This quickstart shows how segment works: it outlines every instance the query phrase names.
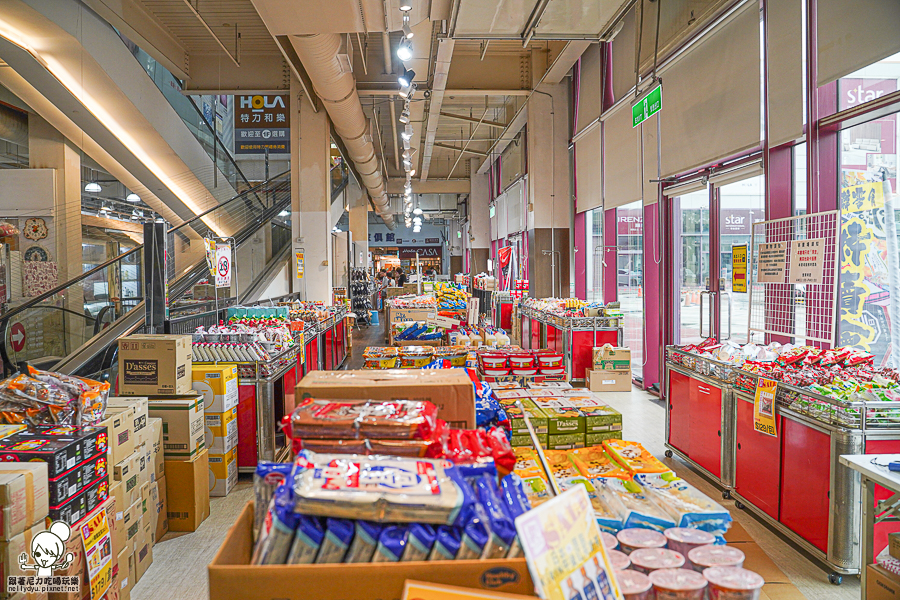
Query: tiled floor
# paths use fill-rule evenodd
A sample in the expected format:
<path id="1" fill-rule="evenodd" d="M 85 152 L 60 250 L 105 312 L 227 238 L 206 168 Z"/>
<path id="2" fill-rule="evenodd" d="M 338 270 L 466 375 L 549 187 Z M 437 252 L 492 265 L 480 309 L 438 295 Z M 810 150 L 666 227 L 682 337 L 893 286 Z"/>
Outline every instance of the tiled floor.
<path id="1" fill-rule="evenodd" d="M 237 489 L 225 498 L 211 500 L 211 515 L 196 532 L 189 534 L 170 534 L 154 547 L 154 562 L 132 593 L 133 600 L 201 600 L 208 597 L 206 567 L 213 557 L 226 533 L 243 506 L 252 496 L 252 487 L 249 479 L 241 481 Z M 828 583 L 825 572 L 747 513 L 736 509 L 732 501 L 721 501 L 779 567 L 786 573 L 805 596 L 811 600 L 857 600 L 860 593 L 857 577 L 846 577 L 843 586 L 834 586 Z M 663 459 L 682 477 L 715 499 L 722 499 L 719 491 L 677 459 L 665 459 L 663 438 L 665 411 L 663 404 L 651 395 L 636 390 L 629 392 L 603 394 L 603 399 L 623 414 L 623 437 L 643 443 L 654 455 Z M 381 344 L 381 330 L 380 326 L 354 333 L 354 355 L 347 363 L 347 367 L 359 367 L 364 346 Z"/>

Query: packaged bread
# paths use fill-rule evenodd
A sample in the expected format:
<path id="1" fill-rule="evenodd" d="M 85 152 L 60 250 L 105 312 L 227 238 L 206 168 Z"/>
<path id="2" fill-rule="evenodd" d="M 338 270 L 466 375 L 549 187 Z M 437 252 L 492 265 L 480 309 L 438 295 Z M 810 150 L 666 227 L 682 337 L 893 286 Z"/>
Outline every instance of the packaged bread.
<path id="1" fill-rule="evenodd" d="M 610 507 L 597 493 L 591 481 L 581 473 L 573 462 L 572 455 L 565 451 L 558 451 L 550 450 L 545 453 L 552 474 L 559 488 L 563 492 L 578 485 L 583 485 L 588 492 L 598 525 L 601 530 L 614 533 L 621 529 L 622 523 L 617 512 Z"/>
<path id="2" fill-rule="evenodd" d="M 602 446 L 594 446 L 586 448 L 576 449 L 571 451 L 572 458 L 573 462 L 582 474 L 590 479 L 601 477 L 613 477 L 623 479 L 631 479 L 631 474 L 611 459 Z"/>
<path id="3" fill-rule="evenodd" d="M 307 398 L 291 414 L 291 427 L 294 439 L 357 439 L 361 438 L 384 439 L 430 439 L 437 422 L 437 409 L 432 403 L 425 401 L 395 400 L 382 402 L 362 400 L 343 400 L 339 401 Z"/>
<path id="4" fill-rule="evenodd" d="M 620 519 L 624 528 L 642 528 L 651 529 L 661 532 L 668 528 L 675 526 L 674 520 L 652 500 L 648 497 L 642 487 L 633 480 L 625 480 L 617 478 L 595 478 L 592 482 L 598 495 L 612 510 Z"/>
<path id="5" fill-rule="evenodd" d="M 642 486 L 648 496 L 654 500 L 675 522 L 678 527 L 699 529 L 723 537 L 733 520 L 725 508 L 670 471 L 663 473 L 642 473 L 635 476 L 635 480 Z"/>
<path id="6" fill-rule="evenodd" d="M 670 470 L 667 466 L 653 456 L 640 444 L 636 442 L 615 439 L 603 440 L 603 445 L 611 457 L 632 474 L 643 473 L 658 473 Z"/>

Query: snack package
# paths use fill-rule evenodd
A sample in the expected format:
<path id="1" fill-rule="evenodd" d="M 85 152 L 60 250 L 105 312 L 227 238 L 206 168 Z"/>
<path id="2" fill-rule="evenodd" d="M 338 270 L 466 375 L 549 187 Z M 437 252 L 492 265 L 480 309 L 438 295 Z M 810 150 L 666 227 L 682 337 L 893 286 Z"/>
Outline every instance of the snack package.
<path id="1" fill-rule="evenodd" d="M 507 556 L 516 537 L 516 529 L 513 521 L 504 509 L 503 503 L 499 497 L 496 482 L 496 477 L 485 475 L 477 480 L 475 486 L 476 494 L 487 515 L 490 527 L 491 535 L 490 551 L 486 558 L 502 558 Z"/>
<path id="2" fill-rule="evenodd" d="M 461 545 L 461 532 L 459 528 L 450 526 L 439 526 L 436 530 L 436 537 L 434 545 L 431 552 L 428 557 L 428 561 L 445 560 L 455 560 Z"/>
<path id="3" fill-rule="evenodd" d="M 326 533 L 315 562 L 318 564 L 331 564 L 344 562 L 344 558 L 352 541 L 355 529 L 354 522 L 346 519 L 326 518 Z"/>
<path id="4" fill-rule="evenodd" d="M 399 525 L 388 525 L 382 531 L 373 557 L 371 562 L 399 562 L 403 553 L 407 542 L 409 526 L 405 524 Z"/>
<path id="5" fill-rule="evenodd" d="M 103 420 L 109 392 L 109 383 L 41 370 L 26 365 L 24 371 L 0 382 L 0 423 L 36 425 L 43 424 L 75 426 L 92 426 Z"/>
<path id="6" fill-rule="evenodd" d="M 304 449 L 319 453 L 358 454 L 367 455 L 385 455 L 415 457 L 433 457 L 441 454 L 440 445 L 436 440 L 424 440 L 420 439 L 400 440 L 354 439 L 347 440 L 333 439 L 320 439 L 306 438 L 300 444 L 300 449 Z"/>
<path id="7" fill-rule="evenodd" d="M 436 524 L 461 524 L 465 509 L 475 503 L 473 493 L 454 465 L 448 461 L 400 457 L 329 454 L 318 454 L 304 450 L 297 456 L 292 484 L 295 495 L 295 511 L 307 514 L 384 522 L 422 522 Z"/>
<path id="8" fill-rule="evenodd" d="M 355 534 L 352 542 L 344 558 L 344 563 L 362 563 L 371 562 L 378 543 L 379 537 L 383 528 L 382 524 L 361 520 L 355 522 Z"/>
<path id="9" fill-rule="evenodd" d="M 520 477 L 529 502 L 532 508 L 538 506 L 551 498 L 550 486 L 538 461 L 537 455 L 530 448 L 519 447 L 514 448 L 517 459 L 514 473 Z"/>
<path id="10" fill-rule="evenodd" d="M 294 463 L 278 463 L 267 461 L 259 461 L 254 476 L 253 482 L 255 501 L 255 510 L 253 531 L 255 540 L 259 538 L 259 533 L 265 520 L 269 505 L 275 490 L 290 474 Z"/>
<path id="11" fill-rule="evenodd" d="M 260 538 L 251 559 L 251 564 L 255 565 L 278 564 L 285 564 L 289 553 L 300 516 L 293 511 L 293 494 L 289 477 L 285 482 L 278 486 L 271 501 L 264 525 L 260 533 Z"/>
<path id="12" fill-rule="evenodd" d="M 575 449 L 570 451 L 571 460 L 577 468 L 581 474 L 590 479 L 601 477 L 613 477 L 621 479 L 631 479 L 631 474 L 610 458 L 605 449 L 601 446 L 587 447 L 589 448 Z"/>
<path id="13" fill-rule="evenodd" d="M 436 537 L 436 530 L 432 525 L 419 523 L 410 524 L 406 546 L 400 561 L 422 561 L 427 560 L 433 548 Z"/>
<path id="14" fill-rule="evenodd" d="M 622 528 L 643 528 L 657 530 L 661 532 L 670 527 L 676 526 L 674 520 L 650 499 L 641 487 L 633 480 L 624 480 L 617 478 L 597 478 L 592 481 L 597 494 L 619 518 L 622 524 Z"/>
<path id="15" fill-rule="evenodd" d="M 530 503 L 524 489 L 522 479 L 517 475 L 512 473 L 501 479 L 501 496 L 505 510 L 514 524 L 516 518 L 531 509 Z M 517 536 L 511 544 L 506 558 L 516 558 L 522 556 L 523 550 Z"/>
<path id="16" fill-rule="evenodd" d="M 670 471 L 665 473 L 645 474 L 637 474 L 635 479 L 652 499 L 675 521 L 677 527 L 688 527 L 705 531 L 722 537 L 730 526 L 732 519 L 728 511 L 719 504 Z"/>
<path id="17" fill-rule="evenodd" d="M 359 400 L 332 401 L 307 398 L 293 412 L 290 420 L 293 439 L 353 439 L 357 438 L 388 439 L 430 439 L 437 422 L 437 409 L 431 402 L 398 400 L 386 402 Z"/>
<path id="18" fill-rule="evenodd" d="M 667 466 L 653 456 L 639 443 L 615 439 L 603 440 L 603 446 L 612 458 L 632 474 L 641 473 L 654 473 L 665 472 L 670 470 Z"/>
<path id="19" fill-rule="evenodd" d="M 488 519 L 485 509 L 476 501 L 465 512 L 465 520 L 463 524 L 460 548 L 456 560 L 475 560 L 484 558 L 490 552 L 491 536 Z"/>
<path id="20" fill-rule="evenodd" d="M 325 530 L 319 518 L 305 515 L 299 515 L 294 538 L 285 564 L 311 564 L 315 562 L 325 537 Z"/>

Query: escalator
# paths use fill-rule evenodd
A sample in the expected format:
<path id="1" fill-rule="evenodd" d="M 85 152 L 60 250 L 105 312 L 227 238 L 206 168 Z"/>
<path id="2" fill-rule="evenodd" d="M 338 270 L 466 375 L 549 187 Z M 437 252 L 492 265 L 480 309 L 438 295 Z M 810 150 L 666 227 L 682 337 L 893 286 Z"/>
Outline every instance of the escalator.
<path id="1" fill-rule="evenodd" d="M 40 295 L 0 316 L 0 355 L 6 376 L 15 371 L 16 365 L 23 361 L 41 368 L 103 380 L 114 379 L 119 336 L 143 332 L 145 315 L 144 292 L 144 249 L 141 245 L 83 273 L 79 276 Z M 244 291 L 239 289 L 240 297 L 219 297 L 212 301 L 189 300 L 196 284 L 208 276 L 204 238 L 227 238 L 233 240 L 236 257 L 244 244 L 258 242 L 261 233 L 266 236 L 270 259 L 261 273 L 252 273 L 250 290 L 257 276 L 268 274 L 273 262 L 284 261 L 290 247 L 290 172 L 285 172 L 239 194 L 227 201 L 167 231 L 166 235 L 169 316 L 165 326 L 172 333 L 189 333 L 199 324 L 213 324 L 218 308 L 244 301 Z M 103 300 L 96 302 L 98 289 Z"/>

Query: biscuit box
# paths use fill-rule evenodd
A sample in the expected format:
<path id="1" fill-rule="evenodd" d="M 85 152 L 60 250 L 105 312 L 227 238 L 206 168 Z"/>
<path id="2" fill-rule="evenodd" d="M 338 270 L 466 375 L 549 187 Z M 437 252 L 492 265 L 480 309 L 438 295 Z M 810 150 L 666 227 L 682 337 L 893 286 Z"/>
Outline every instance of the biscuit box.
<path id="1" fill-rule="evenodd" d="M 107 431 L 105 427 L 91 427 L 77 428 L 61 426 L 38 426 L 31 430 L 17 433 L 0 441 L 0 462 L 22 462 L 38 460 L 48 462 L 48 477 L 52 479 L 99 454 L 106 454 L 108 446 Z"/>
<path id="2" fill-rule="evenodd" d="M 108 472 L 107 454 L 99 454 L 94 457 L 85 461 L 81 464 L 61 475 L 49 480 L 48 484 L 49 490 L 49 501 L 51 506 L 56 506 L 78 493 L 87 485 L 99 478 L 107 476 Z"/>
<path id="3" fill-rule="evenodd" d="M 109 482 L 108 477 L 102 477 L 88 485 L 79 493 L 61 505 L 50 507 L 49 518 L 54 521 L 62 520 L 68 523 L 76 523 L 93 510 L 109 497 Z"/>

